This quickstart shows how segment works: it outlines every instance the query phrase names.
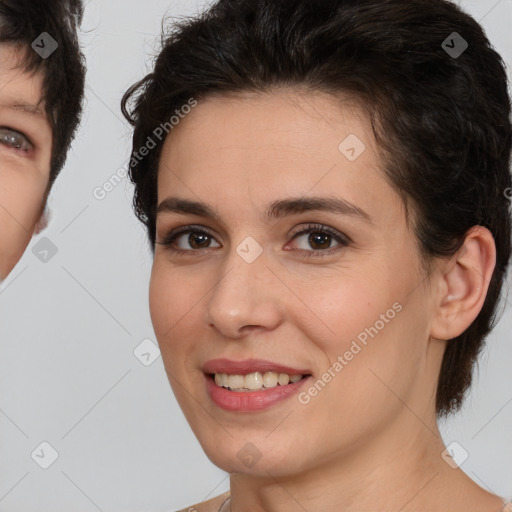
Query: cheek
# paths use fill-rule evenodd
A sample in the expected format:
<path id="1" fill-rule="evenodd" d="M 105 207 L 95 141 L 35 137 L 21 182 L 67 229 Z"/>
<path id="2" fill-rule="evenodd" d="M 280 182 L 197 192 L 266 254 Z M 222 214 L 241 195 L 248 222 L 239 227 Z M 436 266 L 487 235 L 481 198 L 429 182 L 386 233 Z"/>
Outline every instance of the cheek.
<path id="1" fill-rule="evenodd" d="M 190 359 L 187 355 L 194 349 L 194 340 L 199 338 L 198 330 L 203 326 L 197 316 L 200 312 L 200 298 L 205 292 L 202 288 L 193 286 L 190 279 L 185 279 L 179 268 L 172 270 L 166 268 L 165 261 L 162 266 L 159 256 L 155 258 L 151 275 L 149 291 L 149 308 L 154 331 L 158 342 L 167 376 L 175 396 L 183 411 L 188 418 L 193 417 L 195 401 L 190 402 L 190 394 L 196 387 L 199 381 L 197 369 L 189 367 Z"/>
<path id="2" fill-rule="evenodd" d="M 193 332 L 200 324 L 196 317 L 201 308 L 201 299 L 206 291 L 203 287 L 194 285 L 190 278 L 178 268 L 171 270 L 167 268 L 161 257 L 155 256 L 150 282 L 149 293 L 149 307 L 154 330 L 163 353 L 179 350 L 180 347 L 187 348 L 182 340 L 191 339 Z M 172 343 L 179 338 L 180 343 Z"/>
<path id="3" fill-rule="evenodd" d="M 9 273 L 21 257 L 31 238 L 40 215 L 47 182 L 37 178 L 28 179 L 24 175 L 0 171 L 1 175 L 0 202 L 0 270 L 2 279 Z"/>
<path id="4" fill-rule="evenodd" d="M 337 377 L 338 384 L 347 377 L 362 390 L 367 388 L 369 379 L 377 385 L 376 378 L 371 378 L 370 367 L 390 384 L 395 383 L 402 388 L 411 379 L 418 366 L 424 340 L 428 338 L 425 310 L 416 294 L 407 293 L 407 281 L 414 282 L 414 275 L 409 276 L 405 281 L 395 280 L 393 284 L 381 273 L 368 270 L 364 273 L 338 275 L 322 282 L 316 280 L 317 286 L 306 285 L 294 289 L 308 307 L 304 315 L 304 306 L 295 308 L 295 321 L 307 339 L 317 347 L 317 370 L 322 374 L 330 369 Z M 403 368 L 403 361 L 409 361 L 408 369 Z"/>
<path id="5" fill-rule="evenodd" d="M 170 318 L 173 314 L 173 310 L 169 307 L 171 302 L 173 288 L 167 282 L 164 275 L 159 272 L 156 260 L 153 265 L 150 281 L 149 292 L 149 306 L 151 319 L 155 333 L 160 344 L 164 334 L 171 326 Z"/>
<path id="6" fill-rule="evenodd" d="M 26 231 L 32 231 L 39 217 L 45 192 L 48 184 L 48 177 L 42 177 L 34 169 L 24 169 L 20 171 L 7 170 L 4 172 L 0 168 L 0 203 L 4 212 L 8 214 L 16 221 L 18 225 Z"/>
<path id="7" fill-rule="evenodd" d="M 338 295 L 339 307 L 331 308 L 330 325 L 335 334 L 318 342 L 329 361 L 323 371 L 322 380 L 329 381 L 329 390 L 321 400 L 325 399 L 326 409 L 334 416 L 343 416 L 344 410 L 359 411 L 363 425 L 364 417 L 375 419 L 388 416 L 400 406 L 397 396 L 406 399 L 423 369 L 428 338 L 428 316 L 422 308 L 421 302 L 414 294 L 407 296 L 398 290 L 389 290 L 380 296 L 353 293 L 349 298 L 344 294 Z M 334 401 L 342 406 L 335 412 L 327 407 L 328 401 Z"/>
<path id="8" fill-rule="evenodd" d="M 297 315 L 297 321 L 301 318 L 302 330 L 306 333 L 308 338 L 322 344 L 327 354 L 331 357 L 336 356 L 348 349 L 351 341 L 361 334 L 360 338 L 364 339 L 365 328 L 369 327 L 379 320 L 379 316 L 391 308 L 393 303 L 392 294 L 386 287 L 379 287 L 372 275 L 368 273 L 364 276 L 354 273 L 342 272 L 321 280 L 315 279 L 301 287 L 295 287 L 298 296 L 307 307 L 308 315 Z M 304 312 L 304 305 L 300 309 Z"/>

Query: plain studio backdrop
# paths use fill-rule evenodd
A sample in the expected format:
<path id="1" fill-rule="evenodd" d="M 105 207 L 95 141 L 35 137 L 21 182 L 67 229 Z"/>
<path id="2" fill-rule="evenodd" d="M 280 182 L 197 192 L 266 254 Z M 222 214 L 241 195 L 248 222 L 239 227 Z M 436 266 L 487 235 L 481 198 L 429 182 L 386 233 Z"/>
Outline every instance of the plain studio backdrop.
<path id="1" fill-rule="evenodd" d="M 49 227 L 32 241 L 26 254 L 0 290 L 0 512 L 102 512 L 172 511 L 228 490 L 229 476 L 209 462 L 188 426 L 172 394 L 161 360 L 154 348 L 155 339 L 148 311 L 148 284 L 152 260 L 144 231 L 131 210 L 132 188 L 125 177 L 103 194 L 97 190 L 126 167 L 130 148 L 130 129 L 120 114 L 121 93 L 145 74 L 158 45 L 162 18 L 194 14 L 207 4 L 188 0 L 122 0 L 92 0 L 87 3 L 81 38 L 88 65 L 86 100 L 83 121 L 65 167 L 50 198 L 52 217 Z M 468 454 L 461 468 L 480 485 L 503 497 L 512 497 L 512 388 L 510 381 L 512 358 L 512 300 L 509 296 L 502 319 L 489 338 L 472 391 L 462 412 L 442 425 L 443 440 L 456 452 Z M 464 0 L 461 5 L 481 22 L 494 46 L 505 60 L 510 73 L 512 62 L 512 0 Z"/>

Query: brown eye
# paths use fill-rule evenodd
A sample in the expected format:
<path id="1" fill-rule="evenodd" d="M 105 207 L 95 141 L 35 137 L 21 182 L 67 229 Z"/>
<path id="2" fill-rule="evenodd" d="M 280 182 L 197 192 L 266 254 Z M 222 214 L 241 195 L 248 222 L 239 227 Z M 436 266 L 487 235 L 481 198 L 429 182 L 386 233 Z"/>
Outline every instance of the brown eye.
<path id="1" fill-rule="evenodd" d="M 161 242 L 156 242 L 162 245 L 167 246 L 176 252 L 187 252 L 198 251 L 202 249 L 208 249 L 213 248 L 210 243 L 215 242 L 214 237 L 206 231 L 198 228 L 194 229 L 194 226 L 189 226 L 188 229 L 181 229 L 171 233 Z M 185 247 L 182 246 L 184 242 Z"/>
<path id="2" fill-rule="evenodd" d="M 0 143 L 8 146 L 12 148 L 27 152 L 32 149 L 32 145 L 25 135 L 19 132 L 5 127 L 0 127 Z"/>
<path id="3" fill-rule="evenodd" d="M 324 255 L 332 253 L 334 251 L 342 249 L 350 244 L 350 239 L 344 235 L 328 227 L 320 225 L 309 225 L 308 228 L 297 233 L 293 236 L 293 240 L 299 240 L 303 238 L 302 243 L 298 243 L 298 250 L 315 255 Z M 336 244 L 333 247 L 332 243 Z"/>

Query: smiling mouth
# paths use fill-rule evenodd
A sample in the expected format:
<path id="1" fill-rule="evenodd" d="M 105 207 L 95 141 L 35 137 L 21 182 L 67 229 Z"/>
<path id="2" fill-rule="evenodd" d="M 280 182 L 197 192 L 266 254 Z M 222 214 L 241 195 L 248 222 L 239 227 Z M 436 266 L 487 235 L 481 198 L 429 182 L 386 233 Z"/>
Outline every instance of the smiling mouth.
<path id="1" fill-rule="evenodd" d="M 233 392 L 244 392 L 259 391 L 278 387 L 282 387 L 299 382 L 301 380 L 310 376 L 310 374 L 292 374 L 272 372 L 254 372 L 243 375 L 239 374 L 233 374 L 221 373 L 209 374 L 209 376 L 215 383 L 218 386 Z"/>

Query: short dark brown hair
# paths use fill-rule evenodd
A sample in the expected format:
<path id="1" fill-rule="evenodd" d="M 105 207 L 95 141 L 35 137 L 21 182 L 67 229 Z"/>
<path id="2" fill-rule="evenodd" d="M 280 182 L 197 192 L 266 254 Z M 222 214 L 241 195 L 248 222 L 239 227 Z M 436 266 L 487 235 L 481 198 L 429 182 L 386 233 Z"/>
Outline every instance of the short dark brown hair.
<path id="1" fill-rule="evenodd" d="M 505 195 L 511 190 L 510 161 L 512 132 L 506 71 L 501 58 L 493 48 L 480 25 L 451 1 L 437 0 L 219 0 L 203 13 L 175 24 L 162 39 L 162 48 L 151 73 L 127 91 L 121 104 L 124 115 L 134 127 L 132 157 L 156 128 L 192 97 L 200 100 L 212 95 L 252 91 L 268 91 L 275 87 L 306 88 L 355 98 L 368 114 L 385 164 L 385 173 L 391 185 L 400 193 L 406 206 L 410 202 L 415 235 L 427 264 L 434 257 L 454 256 L 472 227 L 479 224 L 491 230 L 497 249 L 497 260 L 483 308 L 472 324 L 458 337 L 448 341 L 438 381 L 436 407 L 439 417 L 459 409 L 472 380 L 473 368 L 486 336 L 495 325 L 499 300 L 511 253 L 511 227 L 510 204 Z M 155 243 L 158 167 L 163 140 L 143 159 L 132 160 L 130 176 L 135 186 L 134 206 L 136 214 L 146 226 L 153 249 Z"/>
<path id="2" fill-rule="evenodd" d="M 85 67 L 77 36 L 77 29 L 82 21 L 83 9 L 82 0 L 1 0 L 0 5 L 0 43 L 9 43 L 27 50 L 22 65 L 26 72 L 41 72 L 43 76 L 43 99 L 53 134 L 53 142 L 50 173 L 50 187 L 64 165 L 66 157 L 80 119 L 85 83 Z M 31 48 L 32 44 L 44 31 L 57 42 L 58 47 L 48 58 L 44 58 Z"/>

